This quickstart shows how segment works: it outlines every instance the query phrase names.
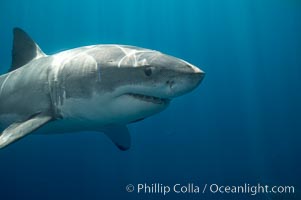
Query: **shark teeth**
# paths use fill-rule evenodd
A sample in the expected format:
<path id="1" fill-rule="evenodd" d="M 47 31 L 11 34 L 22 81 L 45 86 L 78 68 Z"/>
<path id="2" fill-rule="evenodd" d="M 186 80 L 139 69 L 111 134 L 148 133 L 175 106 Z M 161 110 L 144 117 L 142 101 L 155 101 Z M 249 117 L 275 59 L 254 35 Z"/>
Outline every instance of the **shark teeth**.
<path id="1" fill-rule="evenodd" d="M 151 96 L 144 95 L 140 94 L 129 93 L 128 95 L 133 97 L 137 99 L 149 102 L 156 104 L 166 104 L 170 102 L 170 99 L 162 98 Z"/>

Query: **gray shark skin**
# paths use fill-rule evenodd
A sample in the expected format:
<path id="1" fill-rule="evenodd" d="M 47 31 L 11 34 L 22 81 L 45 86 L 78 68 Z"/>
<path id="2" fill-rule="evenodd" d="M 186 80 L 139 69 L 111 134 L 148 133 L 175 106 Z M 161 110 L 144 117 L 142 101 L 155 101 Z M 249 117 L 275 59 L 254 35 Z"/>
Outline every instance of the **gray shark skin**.
<path id="1" fill-rule="evenodd" d="M 21 29 L 15 27 L 13 46 L 12 65 L 8 73 L 0 76 L 0 130 L 3 130 L 0 136 L 0 149 L 15 141 L 33 132 L 43 133 L 47 134 L 84 131 L 97 131 L 105 133 L 122 151 L 130 148 L 130 136 L 126 125 L 133 122 L 138 121 L 160 112 L 165 109 L 173 98 L 187 93 L 198 87 L 204 76 L 204 72 L 186 61 L 152 50 L 132 46 L 120 45 L 96 45 L 82 47 L 65 51 L 52 55 L 46 55 L 32 39 Z"/>

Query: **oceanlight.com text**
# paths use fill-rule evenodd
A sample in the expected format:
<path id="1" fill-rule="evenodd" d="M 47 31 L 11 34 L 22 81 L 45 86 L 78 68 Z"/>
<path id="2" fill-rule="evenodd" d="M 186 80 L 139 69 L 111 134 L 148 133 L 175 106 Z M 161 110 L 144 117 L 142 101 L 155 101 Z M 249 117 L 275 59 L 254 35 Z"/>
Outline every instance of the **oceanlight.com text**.
<path id="1" fill-rule="evenodd" d="M 246 183 L 239 185 L 223 185 L 214 183 L 208 184 L 185 183 L 185 184 L 176 183 L 171 185 L 159 183 L 139 183 L 137 184 L 128 184 L 126 187 L 126 191 L 130 193 L 143 194 L 156 194 L 167 195 L 171 193 L 180 194 L 225 194 L 223 195 L 232 194 L 244 194 L 254 196 L 260 194 L 295 194 L 295 186 L 267 185 L 259 183 L 257 184 L 250 184 Z"/>
<path id="2" fill-rule="evenodd" d="M 259 194 L 267 194 L 271 193 L 276 194 L 294 194 L 295 190 L 295 186 L 275 186 L 263 185 L 259 183 L 256 185 L 251 185 L 246 183 L 244 184 L 239 186 L 235 185 L 235 186 L 213 184 L 209 185 L 209 190 L 211 193 L 232 194 L 249 194 L 253 196 Z M 206 189 L 208 186 L 207 184 Z"/>

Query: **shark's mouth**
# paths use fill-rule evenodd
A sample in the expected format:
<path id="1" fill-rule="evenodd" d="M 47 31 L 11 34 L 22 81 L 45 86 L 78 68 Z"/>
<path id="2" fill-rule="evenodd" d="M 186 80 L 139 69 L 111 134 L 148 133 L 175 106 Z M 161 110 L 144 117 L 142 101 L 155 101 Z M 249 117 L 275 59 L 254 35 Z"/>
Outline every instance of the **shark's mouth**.
<path id="1" fill-rule="evenodd" d="M 142 101 L 150 102 L 156 104 L 168 104 L 170 101 L 171 100 L 166 98 L 162 98 L 151 96 L 143 95 L 141 94 L 129 93 L 126 95 L 128 95 L 136 99 L 138 99 Z"/>

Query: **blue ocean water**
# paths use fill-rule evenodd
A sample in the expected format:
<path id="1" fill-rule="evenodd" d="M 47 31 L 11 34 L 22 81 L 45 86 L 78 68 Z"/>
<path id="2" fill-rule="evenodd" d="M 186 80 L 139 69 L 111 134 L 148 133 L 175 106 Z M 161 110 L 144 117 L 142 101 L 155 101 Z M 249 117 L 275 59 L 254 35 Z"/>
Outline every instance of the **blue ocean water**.
<path id="1" fill-rule="evenodd" d="M 168 0 L 109 0 L 66 1 L 10 0 L 1 0 L 0 5 L 0 72 L 5 74 L 11 63 L 12 27 L 21 27 L 29 33 L 46 53 L 50 54 L 75 47 L 93 44 L 128 44 L 158 50 L 184 59 L 200 67 L 207 73 L 202 85 L 191 93 L 175 99 L 167 110 L 143 121 L 129 126 L 132 137 L 132 146 L 129 151 L 121 152 L 102 134 L 92 133 L 82 133 L 50 136 L 40 135 L 29 136 L 0 151 L 0 191 L 2 200 L 25 199 L 56 199 L 87 199 L 91 200 L 108 199 L 297 199 L 300 194 L 301 110 L 301 3 L 297 0 L 188 0 L 184 1 Z M 125 188 L 129 184 L 136 186 L 140 183 L 169 185 L 194 183 L 202 188 L 204 184 L 235 185 L 251 184 L 294 185 L 296 194 L 275 195 L 225 194 L 213 194 L 209 192 L 197 194 L 146 194 L 128 193 Z"/>

